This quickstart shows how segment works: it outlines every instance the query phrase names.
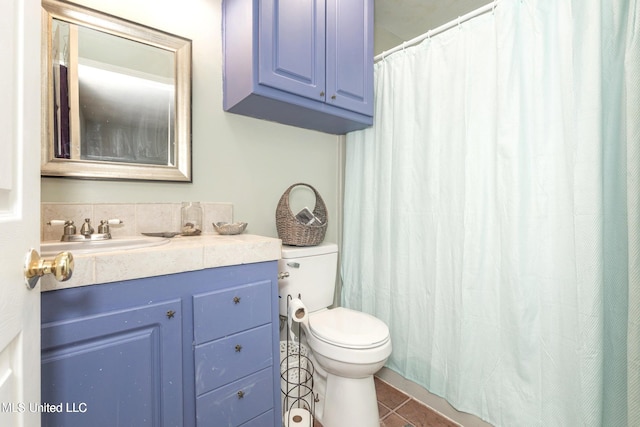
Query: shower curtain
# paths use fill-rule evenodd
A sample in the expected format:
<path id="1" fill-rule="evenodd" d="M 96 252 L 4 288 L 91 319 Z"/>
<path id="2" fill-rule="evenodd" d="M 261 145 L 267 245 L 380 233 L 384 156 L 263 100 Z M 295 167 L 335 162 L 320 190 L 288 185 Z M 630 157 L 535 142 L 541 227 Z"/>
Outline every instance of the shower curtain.
<path id="1" fill-rule="evenodd" d="M 640 8 L 637 0 L 501 0 L 493 10 L 375 64 L 375 122 L 372 128 L 347 135 L 343 248 L 342 253 L 343 305 L 376 315 L 389 325 L 394 350 L 386 366 L 445 398 L 459 410 L 472 413 L 498 426 L 640 426 Z"/>

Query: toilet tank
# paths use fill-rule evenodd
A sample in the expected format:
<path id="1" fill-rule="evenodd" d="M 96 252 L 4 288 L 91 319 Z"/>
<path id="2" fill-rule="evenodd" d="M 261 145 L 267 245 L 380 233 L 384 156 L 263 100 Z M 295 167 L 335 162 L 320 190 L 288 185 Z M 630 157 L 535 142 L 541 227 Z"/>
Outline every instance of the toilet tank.
<path id="1" fill-rule="evenodd" d="M 292 298 L 300 297 L 309 313 L 318 310 L 328 307 L 333 304 L 337 269 L 337 261 L 338 249 L 336 243 L 323 243 L 317 246 L 301 247 L 282 245 L 282 257 L 279 261 L 279 273 L 289 273 L 289 277 L 279 280 L 280 315 L 287 316 L 287 296 L 291 294 Z"/>

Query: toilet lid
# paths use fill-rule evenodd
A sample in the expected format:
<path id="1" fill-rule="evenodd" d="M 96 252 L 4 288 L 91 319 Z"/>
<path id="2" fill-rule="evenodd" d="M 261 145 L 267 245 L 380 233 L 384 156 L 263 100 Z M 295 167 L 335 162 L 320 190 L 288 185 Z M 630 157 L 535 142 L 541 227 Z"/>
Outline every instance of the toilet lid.
<path id="1" fill-rule="evenodd" d="M 386 324 L 378 318 L 365 313 L 356 311 L 341 307 L 327 310 L 316 313 L 309 317 L 309 326 L 312 333 L 318 338 L 329 343 L 340 346 L 350 348 L 368 348 L 375 347 L 383 343 L 389 339 L 389 330 Z"/>

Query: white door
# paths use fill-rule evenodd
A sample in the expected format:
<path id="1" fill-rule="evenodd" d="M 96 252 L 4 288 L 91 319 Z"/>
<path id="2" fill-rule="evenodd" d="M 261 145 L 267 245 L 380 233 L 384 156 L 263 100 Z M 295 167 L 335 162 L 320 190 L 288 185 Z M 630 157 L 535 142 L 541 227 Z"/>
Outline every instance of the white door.
<path id="1" fill-rule="evenodd" d="M 40 93 L 40 27 L 40 0 L 3 0 L 0 16 L 0 56 L 2 63 L 0 70 L 0 426 L 40 426 L 40 414 L 36 407 L 40 402 L 40 285 L 29 291 L 25 285 L 23 273 L 25 255 L 31 247 L 39 250 L 40 174 Z"/>

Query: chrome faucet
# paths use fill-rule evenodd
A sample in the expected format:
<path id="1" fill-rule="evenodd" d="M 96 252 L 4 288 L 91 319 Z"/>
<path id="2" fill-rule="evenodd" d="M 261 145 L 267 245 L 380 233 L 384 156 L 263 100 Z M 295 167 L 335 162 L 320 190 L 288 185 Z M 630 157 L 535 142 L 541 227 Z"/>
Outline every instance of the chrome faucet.
<path id="1" fill-rule="evenodd" d="M 93 233 L 94 233 L 94 229 L 91 224 L 90 219 L 91 218 L 85 218 L 85 221 L 80 230 L 80 234 L 84 236 L 86 238 L 90 238 Z"/>
<path id="2" fill-rule="evenodd" d="M 94 233 L 95 229 L 91 224 L 90 218 L 86 218 L 80 230 L 80 234 L 76 234 L 76 227 L 73 221 L 69 220 L 52 220 L 46 223 L 51 226 L 64 225 L 64 230 L 60 241 L 75 241 L 98 240 L 107 240 L 112 238 L 110 231 L 109 225 L 123 224 L 123 221 L 117 219 L 101 220 L 98 228 L 98 232 Z"/>

